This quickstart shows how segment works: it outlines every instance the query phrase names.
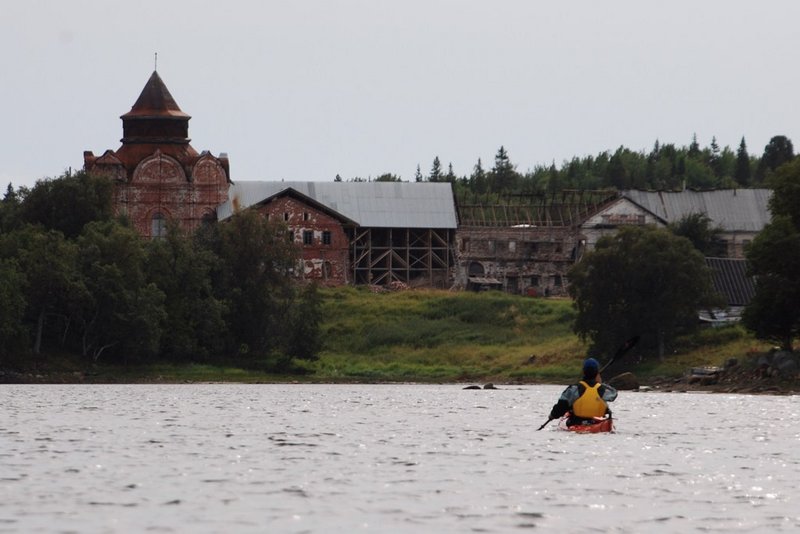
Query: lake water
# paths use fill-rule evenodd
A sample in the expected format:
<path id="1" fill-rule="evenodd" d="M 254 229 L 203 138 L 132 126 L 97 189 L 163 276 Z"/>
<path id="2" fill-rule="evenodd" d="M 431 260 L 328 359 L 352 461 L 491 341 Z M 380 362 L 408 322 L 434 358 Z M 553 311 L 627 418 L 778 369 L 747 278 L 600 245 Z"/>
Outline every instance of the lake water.
<path id="1" fill-rule="evenodd" d="M 458 385 L 4 385 L 0 386 L 0 532 L 94 533 L 137 532 L 403 533 L 408 532 L 795 532 L 800 530 L 800 435 L 798 397 L 622 392 L 614 406 L 617 433 L 581 435 L 556 430 L 556 422 L 537 433 L 562 388 L 553 386 L 502 386 L 497 390 L 464 390 Z"/>

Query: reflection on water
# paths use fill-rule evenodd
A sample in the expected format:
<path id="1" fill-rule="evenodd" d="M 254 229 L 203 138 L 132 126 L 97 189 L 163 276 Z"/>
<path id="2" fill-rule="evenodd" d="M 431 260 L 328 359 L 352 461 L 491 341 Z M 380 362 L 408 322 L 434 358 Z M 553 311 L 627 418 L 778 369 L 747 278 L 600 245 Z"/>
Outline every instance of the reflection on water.
<path id="1" fill-rule="evenodd" d="M 200 385 L 57 386 L 21 385 L 0 388 L 0 532 L 512 532 L 525 530 L 575 532 L 797 531 L 800 527 L 797 482 L 800 478 L 800 436 L 797 398 L 711 394 L 622 393 L 615 404 L 616 434 L 576 435 L 548 427 L 536 433 L 562 388 L 551 386 L 509 386 L 496 390 L 463 390 L 460 386 L 394 385 Z"/>

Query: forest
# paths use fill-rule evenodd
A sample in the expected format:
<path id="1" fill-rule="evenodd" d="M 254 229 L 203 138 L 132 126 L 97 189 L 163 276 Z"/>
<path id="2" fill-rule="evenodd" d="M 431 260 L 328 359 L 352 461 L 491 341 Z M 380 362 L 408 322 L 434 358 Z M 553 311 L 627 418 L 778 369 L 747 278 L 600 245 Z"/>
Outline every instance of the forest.
<path id="1" fill-rule="evenodd" d="M 297 265 L 297 251 L 286 235 L 286 230 L 248 210 L 235 216 L 226 224 L 208 224 L 190 236 L 173 225 L 164 239 L 143 240 L 125 219 L 112 216 L 111 181 L 80 172 L 40 181 L 31 189 L 9 187 L 0 205 L 0 369 L 17 367 L 31 357 L 42 358 L 55 353 L 78 355 L 90 363 L 98 361 L 129 364 L 159 361 L 225 363 L 277 371 L 289 371 L 295 359 L 314 359 L 319 348 L 318 326 L 320 302 L 315 285 L 298 284 L 293 272 Z"/>
<path id="2" fill-rule="evenodd" d="M 545 195 L 567 190 L 602 190 L 609 189 L 676 190 L 689 189 L 700 190 L 765 187 L 768 179 L 778 167 L 795 157 L 792 141 L 781 134 L 772 137 L 760 154 L 750 154 L 744 136 L 735 151 L 728 146 L 720 147 L 714 137 L 706 147 L 700 147 L 695 135 L 687 146 L 656 142 L 650 151 L 635 151 L 621 146 L 614 151 L 606 151 L 594 156 L 574 157 L 558 166 L 554 163 L 535 167 L 525 172 L 520 172 L 506 149 L 502 145 L 497 152 L 490 168 L 478 158 L 469 176 L 456 176 L 451 162 L 445 166 L 436 156 L 426 174 L 418 164 L 413 181 L 453 182 L 458 201 L 467 203 L 490 203 L 505 195 Z M 373 178 L 354 177 L 350 181 L 403 181 L 398 174 L 386 173 Z M 337 175 L 336 180 L 340 182 L 343 178 Z"/>

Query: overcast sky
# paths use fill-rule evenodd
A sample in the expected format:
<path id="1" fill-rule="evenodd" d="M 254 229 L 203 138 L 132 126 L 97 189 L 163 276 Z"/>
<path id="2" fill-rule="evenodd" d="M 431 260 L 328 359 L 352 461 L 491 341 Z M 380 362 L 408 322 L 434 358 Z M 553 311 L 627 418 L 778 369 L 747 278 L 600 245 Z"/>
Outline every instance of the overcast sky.
<path id="1" fill-rule="evenodd" d="M 620 1 L 454 0 L 234 0 L 216 1 L 194 0 L 3 0 L 0 15 L 0 125 L 0 182 L 20 186 L 82 167 L 84 149 L 98 154 L 120 147 L 122 113 L 128 112 L 154 69 L 154 53 L 158 52 L 158 72 L 183 111 L 193 116 L 188 126 L 194 149 L 229 154 L 232 180 L 332 180 L 335 176 L 373 178 L 389 171 L 411 181 L 418 163 L 426 175 L 435 156 L 459 175 L 469 174 L 479 157 L 488 170 L 499 147 L 505 146 L 518 171 L 624 147 L 648 151 L 655 141 L 687 146 L 695 133 L 702 147 L 716 141 L 735 150 L 744 135 L 751 153 L 760 155 L 771 136 L 781 134 L 800 144 L 799 2 L 795 0 L 755 1 L 727 0 Z"/>

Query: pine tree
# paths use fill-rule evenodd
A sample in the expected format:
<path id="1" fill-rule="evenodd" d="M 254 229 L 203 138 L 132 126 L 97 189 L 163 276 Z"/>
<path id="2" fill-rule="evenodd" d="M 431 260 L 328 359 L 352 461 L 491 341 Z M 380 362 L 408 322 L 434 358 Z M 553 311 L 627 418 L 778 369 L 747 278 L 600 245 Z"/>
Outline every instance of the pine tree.
<path id="1" fill-rule="evenodd" d="M 696 133 L 692 136 L 692 141 L 689 147 L 688 152 L 688 156 L 691 158 L 697 158 L 700 154 L 700 148 L 697 139 Z"/>
<path id="2" fill-rule="evenodd" d="M 714 135 L 712 138 L 708 160 L 708 165 L 714 171 L 715 176 L 720 177 L 721 175 L 721 159 L 720 148 Z"/>
<path id="3" fill-rule="evenodd" d="M 418 164 L 416 168 L 415 175 L 415 182 L 423 182 L 424 178 L 421 173 L 420 165 Z"/>
<path id="4" fill-rule="evenodd" d="M 448 165 L 448 171 L 444 178 L 446 182 L 455 183 L 456 179 L 456 177 L 454 173 L 452 162 L 451 161 Z"/>
<path id="5" fill-rule="evenodd" d="M 486 174 L 482 166 L 481 158 L 479 158 L 474 168 L 469 180 L 472 191 L 478 194 L 482 194 L 486 192 L 487 183 Z"/>
<path id="6" fill-rule="evenodd" d="M 745 138 L 742 137 L 737 153 L 736 164 L 734 175 L 734 179 L 740 186 L 745 187 L 749 184 L 751 177 L 750 157 L 748 153 Z"/>
<path id="7" fill-rule="evenodd" d="M 507 152 L 502 145 L 495 156 L 495 164 L 491 174 L 493 191 L 499 192 L 510 191 L 513 187 L 516 180 L 517 174 L 511 162 Z"/>
<path id="8" fill-rule="evenodd" d="M 438 156 L 435 156 L 430 173 L 429 178 L 429 182 L 437 182 L 442 181 L 442 173 L 441 164 Z"/>

